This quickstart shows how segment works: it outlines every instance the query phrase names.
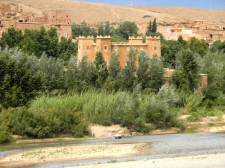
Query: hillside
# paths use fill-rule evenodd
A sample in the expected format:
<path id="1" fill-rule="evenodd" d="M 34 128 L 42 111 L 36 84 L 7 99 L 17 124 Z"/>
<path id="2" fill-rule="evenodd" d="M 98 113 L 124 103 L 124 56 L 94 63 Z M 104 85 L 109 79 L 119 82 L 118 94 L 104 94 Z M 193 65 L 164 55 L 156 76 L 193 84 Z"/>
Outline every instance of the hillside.
<path id="1" fill-rule="evenodd" d="M 155 12 L 159 14 L 169 15 L 175 17 L 186 20 L 203 20 L 208 23 L 213 23 L 219 26 L 225 26 L 225 10 L 214 10 L 198 9 L 186 8 L 168 7 L 157 7 L 153 6 L 143 7 L 138 6 L 134 8 L 145 10 L 151 12 Z"/>
<path id="2" fill-rule="evenodd" d="M 72 14 L 72 21 L 77 23 L 85 21 L 93 25 L 100 23 L 98 22 L 110 21 L 113 25 L 117 25 L 119 22 L 127 20 L 136 22 L 139 27 L 141 32 L 145 31 L 148 22 L 151 19 L 157 18 L 157 22 L 162 24 L 169 24 L 184 23 L 191 20 L 198 20 L 200 19 L 205 21 L 211 23 L 215 22 L 218 26 L 225 25 L 225 20 L 224 22 L 225 15 L 225 11 L 213 11 L 198 9 L 179 8 L 171 7 L 139 7 L 117 6 L 109 5 L 92 3 L 82 2 L 75 2 L 67 0 L 23 0 L 19 2 L 23 5 L 23 12 L 30 11 L 38 15 L 42 13 L 42 11 L 52 9 L 62 8 L 71 10 Z M 0 4 L 1 3 L 8 2 L 15 4 L 16 0 L 1 0 Z"/>

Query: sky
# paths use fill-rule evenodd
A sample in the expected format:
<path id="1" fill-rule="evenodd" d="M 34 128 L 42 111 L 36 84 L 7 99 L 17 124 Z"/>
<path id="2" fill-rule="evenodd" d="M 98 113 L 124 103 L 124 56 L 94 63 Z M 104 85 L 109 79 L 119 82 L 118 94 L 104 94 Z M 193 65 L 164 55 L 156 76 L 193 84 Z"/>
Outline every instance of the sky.
<path id="1" fill-rule="evenodd" d="M 137 6 L 171 6 L 182 7 L 201 8 L 206 9 L 221 10 L 225 10 L 225 0 L 78 0 L 81 1 L 92 2 L 96 3 L 100 3 L 118 5 L 132 5 L 130 4 Z M 73 0 L 75 1 L 77 0 Z"/>

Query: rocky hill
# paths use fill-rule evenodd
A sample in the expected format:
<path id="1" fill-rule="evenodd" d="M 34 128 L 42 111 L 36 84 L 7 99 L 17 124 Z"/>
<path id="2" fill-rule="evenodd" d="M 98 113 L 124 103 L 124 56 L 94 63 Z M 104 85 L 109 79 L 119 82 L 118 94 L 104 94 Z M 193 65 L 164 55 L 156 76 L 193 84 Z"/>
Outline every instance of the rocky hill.
<path id="1" fill-rule="evenodd" d="M 138 7 L 118 6 L 102 4 L 72 1 L 72 0 L 11 0 L 1 0 L 0 3 L 9 3 L 14 4 L 18 1 L 22 4 L 24 12 L 29 11 L 33 12 L 37 15 L 40 15 L 42 11 L 61 8 L 66 9 L 70 9 L 72 14 L 72 21 L 78 23 L 84 21 L 96 26 L 99 22 L 110 21 L 113 25 L 117 25 L 119 22 L 127 20 L 136 22 L 139 27 L 141 32 L 145 31 L 146 26 L 150 19 L 157 18 L 157 22 L 161 25 L 169 25 L 184 24 L 191 21 L 196 20 L 204 20 L 209 23 L 214 23 L 219 26 L 225 26 L 225 20 L 224 22 L 225 15 L 225 11 L 220 11 L 197 9 L 182 8 L 170 7 Z"/>

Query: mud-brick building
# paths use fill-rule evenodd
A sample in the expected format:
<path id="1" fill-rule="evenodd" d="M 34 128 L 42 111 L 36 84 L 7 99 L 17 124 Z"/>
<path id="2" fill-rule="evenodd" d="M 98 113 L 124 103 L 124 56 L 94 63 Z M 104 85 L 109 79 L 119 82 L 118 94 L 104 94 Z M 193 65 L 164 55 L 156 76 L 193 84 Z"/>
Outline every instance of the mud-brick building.
<path id="1" fill-rule="evenodd" d="M 158 37 L 148 37 L 146 38 L 146 42 L 143 42 L 143 38 L 141 37 L 129 37 L 129 38 L 128 42 L 111 42 L 111 37 L 109 36 L 104 37 L 100 36 L 97 36 L 96 40 L 94 42 L 94 37 L 79 37 L 78 40 L 78 60 L 81 61 L 84 55 L 87 55 L 87 58 L 89 62 L 94 62 L 97 51 L 101 51 L 106 62 L 109 63 L 110 59 L 110 57 L 114 48 L 117 48 L 119 55 L 119 59 L 121 67 L 125 66 L 128 59 L 128 54 L 131 47 L 134 47 L 139 53 L 141 50 L 145 50 L 148 54 L 149 58 L 152 58 L 154 55 L 160 57 L 161 55 L 161 49 L 160 38 Z"/>
<path id="2" fill-rule="evenodd" d="M 32 30 L 40 30 L 42 26 L 43 27 L 44 27 L 48 30 L 51 28 L 56 28 L 58 33 L 59 39 L 61 39 L 61 37 L 70 38 L 72 37 L 71 20 L 71 11 L 69 10 L 63 9 L 49 10 L 44 12 L 40 15 L 38 15 L 38 16 L 31 12 L 24 13 L 22 9 L 22 6 L 18 3 L 17 3 L 15 8 L 12 8 L 10 4 L 6 4 L 6 5 L 2 4 L 0 7 L 0 39 L 1 37 L 3 32 L 8 31 L 6 30 L 13 27 L 17 29 L 24 31 L 27 29 Z"/>

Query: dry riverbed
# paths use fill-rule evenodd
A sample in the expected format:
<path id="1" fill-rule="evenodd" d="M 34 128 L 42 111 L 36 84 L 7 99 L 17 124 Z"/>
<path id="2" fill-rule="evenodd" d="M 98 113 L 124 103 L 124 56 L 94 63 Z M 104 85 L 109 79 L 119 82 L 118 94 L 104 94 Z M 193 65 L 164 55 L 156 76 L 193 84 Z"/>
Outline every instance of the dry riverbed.
<path id="1" fill-rule="evenodd" d="M 61 147 L 51 147 L 38 149 L 34 149 L 16 153 L 13 154 L 5 157 L 0 160 L 0 166 L 7 167 L 12 167 L 20 165 L 21 166 L 29 165 L 37 163 L 43 163 L 54 162 L 74 160 L 78 160 L 91 159 L 100 158 L 117 157 L 132 156 L 144 154 L 148 154 L 147 151 L 151 151 L 149 149 L 149 145 L 143 144 L 116 144 L 110 145 L 104 144 L 106 145 L 81 145 Z"/>
<path id="2" fill-rule="evenodd" d="M 78 167 L 81 168 L 224 168 L 225 166 L 225 154 L 215 154 L 213 155 L 204 155 L 185 157 L 170 158 L 160 159 L 143 160 L 139 161 L 130 161 L 118 163 L 98 164 L 99 165 L 84 166 Z M 74 168 L 72 167 L 66 167 L 69 168 Z"/>

